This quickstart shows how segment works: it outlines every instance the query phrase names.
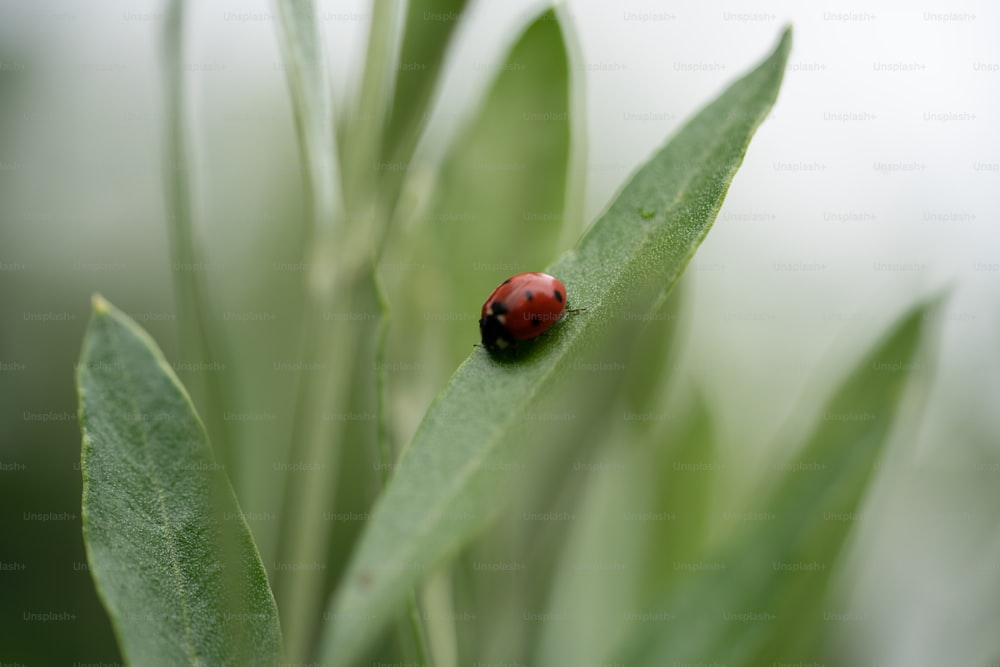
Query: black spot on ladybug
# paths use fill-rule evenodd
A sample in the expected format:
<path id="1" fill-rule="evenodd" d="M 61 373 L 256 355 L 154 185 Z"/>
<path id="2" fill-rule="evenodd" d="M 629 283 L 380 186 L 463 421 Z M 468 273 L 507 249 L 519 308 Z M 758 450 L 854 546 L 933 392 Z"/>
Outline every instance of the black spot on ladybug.
<path id="1" fill-rule="evenodd" d="M 511 281 L 511 279 L 508 279 L 504 281 L 500 284 L 509 284 Z"/>
<path id="2" fill-rule="evenodd" d="M 507 314 L 508 310 L 505 304 L 500 301 L 495 301 L 491 306 L 491 313 L 494 315 L 498 315 Z"/>
<path id="3" fill-rule="evenodd" d="M 541 325 L 541 319 L 537 316 L 533 316 L 531 319 L 531 324 L 533 327 L 537 327 Z"/>
<path id="4" fill-rule="evenodd" d="M 554 294 L 555 299 L 559 302 L 563 302 L 563 296 L 559 290 L 554 290 L 553 294 Z"/>
<path id="5" fill-rule="evenodd" d="M 533 300 L 533 293 L 529 290 L 525 292 L 526 299 L 529 301 Z"/>

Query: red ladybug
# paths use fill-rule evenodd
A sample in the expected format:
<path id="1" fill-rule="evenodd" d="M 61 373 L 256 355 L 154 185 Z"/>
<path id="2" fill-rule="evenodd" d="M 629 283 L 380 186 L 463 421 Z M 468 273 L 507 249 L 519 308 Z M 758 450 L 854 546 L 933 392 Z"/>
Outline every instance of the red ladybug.
<path id="1" fill-rule="evenodd" d="M 544 273 L 530 272 L 518 274 L 509 278 L 496 288 L 483 305 L 479 324 L 483 346 L 491 353 L 501 353 L 515 346 L 517 341 L 533 339 L 546 330 L 562 317 L 566 307 L 566 288 L 559 279 Z"/>

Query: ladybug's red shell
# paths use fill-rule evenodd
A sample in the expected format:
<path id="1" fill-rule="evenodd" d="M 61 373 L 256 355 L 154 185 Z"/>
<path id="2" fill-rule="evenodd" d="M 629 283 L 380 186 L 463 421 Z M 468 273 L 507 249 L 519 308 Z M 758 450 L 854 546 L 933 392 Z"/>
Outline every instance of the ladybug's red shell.
<path id="1" fill-rule="evenodd" d="M 566 288 L 560 280 L 548 274 L 534 272 L 517 274 L 506 280 L 494 290 L 482 307 L 480 329 L 483 346 L 491 352 L 501 352 L 510 348 L 518 341 L 535 338 L 561 318 L 566 308 Z"/>

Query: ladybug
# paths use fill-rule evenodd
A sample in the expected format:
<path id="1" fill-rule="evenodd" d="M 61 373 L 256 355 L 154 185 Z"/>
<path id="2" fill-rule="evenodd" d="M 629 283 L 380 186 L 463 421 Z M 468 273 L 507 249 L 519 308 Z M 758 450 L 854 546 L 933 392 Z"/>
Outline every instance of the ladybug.
<path id="1" fill-rule="evenodd" d="M 544 332 L 562 317 L 566 308 L 566 288 L 559 279 L 545 273 L 529 272 L 518 274 L 507 279 L 496 288 L 482 306 L 481 318 L 479 322 L 482 344 L 490 353 L 502 353 L 514 347 L 517 341 L 533 339 Z"/>

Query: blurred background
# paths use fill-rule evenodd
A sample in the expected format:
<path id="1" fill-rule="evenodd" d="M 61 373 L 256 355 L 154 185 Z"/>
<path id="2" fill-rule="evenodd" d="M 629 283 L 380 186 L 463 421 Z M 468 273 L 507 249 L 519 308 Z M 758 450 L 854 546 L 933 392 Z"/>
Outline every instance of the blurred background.
<path id="1" fill-rule="evenodd" d="M 720 469 L 715 507 L 731 506 L 810 427 L 828 394 L 865 349 L 917 299 L 946 290 L 949 298 L 934 333 L 926 402 L 902 441 L 892 443 L 893 463 L 880 469 L 836 583 L 837 608 L 825 632 L 859 648 L 837 654 L 844 664 L 981 665 L 1000 658 L 994 627 L 1000 612 L 1000 199 L 1000 19 L 991 3 L 843 3 L 568 2 L 559 7 L 571 56 L 569 131 L 579 187 L 569 189 L 562 236 L 547 249 L 509 250 L 504 262 L 443 255 L 419 223 L 400 229 L 380 266 L 394 310 L 387 369 L 396 446 L 406 442 L 430 402 L 475 341 L 479 302 L 508 274 L 539 269 L 571 245 L 627 178 L 681 123 L 771 49 L 785 23 L 794 24 L 795 43 L 778 104 L 755 138 L 716 223 L 682 281 L 680 353 L 672 356 L 670 374 L 698 387 L 709 407 Z M 279 362 L 294 362 L 303 272 L 297 263 L 304 206 L 292 115 L 275 35 L 274 8 L 265 2 L 190 3 L 184 60 L 194 221 L 204 263 L 199 267 L 226 350 L 215 370 L 198 368 L 181 354 L 168 241 L 164 167 L 165 106 L 159 44 L 165 8 L 161 2 L 8 2 L 0 4 L 0 520 L 0 663 L 61 664 L 120 661 L 106 616 L 93 591 L 80 534 L 79 437 L 73 376 L 93 292 L 100 292 L 150 331 L 185 381 L 218 371 L 231 391 L 224 411 L 236 463 L 229 473 L 269 569 L 278 536 L 275 473 L 286 462 L 296 380 Z M 412 161 L 409 191 L 418 202 L 441 179 L 449 148 L 474 116 L 513 41 L 546 5 L 535 2 L 471 2 L 445 63 L 425 135 Z M 372 11 L 368 2 L 318 1 L 337 114 L 353 109 Z M 343 484 L 338 510 L 364 512 L 374 491 Z M 347 522 L 327 574 L 332 582 L 362 521 Z M 459 281 L 469 293 L 399 304 L 407 286 L 422 298 Z M 373 419 L 362 404 L 329 417 L 354 424 Z M 327 314 L 331 322 L 375 319 L 347 308 Z M 497 233 L 487 228 L 447 247 L 461 248 Z"/>

